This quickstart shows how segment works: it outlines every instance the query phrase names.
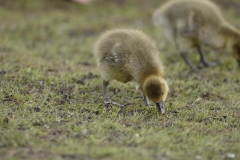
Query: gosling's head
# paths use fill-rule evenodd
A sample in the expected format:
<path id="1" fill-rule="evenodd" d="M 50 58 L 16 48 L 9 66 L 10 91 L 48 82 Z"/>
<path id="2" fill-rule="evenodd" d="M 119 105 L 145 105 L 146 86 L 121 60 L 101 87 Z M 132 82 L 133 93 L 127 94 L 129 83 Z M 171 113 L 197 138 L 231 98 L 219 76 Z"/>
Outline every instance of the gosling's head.
<path id="1" fill-rule="evenodd" d="M 159 111 L 160 112 L 163 114 L 165 111 L 164 102 L 166 99 L 168 94 L 169 88 L 167 82 L 162 78 L 164 77 L 158 76 L 151 76 L 153 75 L 149 76 L 144 80 L 142 88 L 145 95 L 156 104 Z"/>

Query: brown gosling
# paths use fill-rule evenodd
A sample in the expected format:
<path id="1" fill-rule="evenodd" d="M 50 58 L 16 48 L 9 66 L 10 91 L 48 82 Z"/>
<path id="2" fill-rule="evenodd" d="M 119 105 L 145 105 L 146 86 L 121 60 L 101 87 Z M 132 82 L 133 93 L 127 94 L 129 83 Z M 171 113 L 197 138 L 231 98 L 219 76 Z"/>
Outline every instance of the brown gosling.
<path id="1" fill-rule="evenodd" d="M 194 71 L 198 71 L 198 70 L 187 57 L 187 51 L 191 48 L 196 48 L 200 56 L 200 66 L 215 66 L 218 64 L 213 62 L 208 62 L 205 58 L 201 46 L 204 45 L 208 46 L 213 49 L 223 49 L 228 52 L 232 54 L 232 56 L 236 58 L 240 68 L 240 32 L 234 27 L 225 21 L 217 6 L 211 2 L 207 0 L 173 0 L 167 2 L 154 12 L 152 20 L 154 24 L 163 28 L 168 38 L 173 41 L 184 60 Z"/>
<path id="2" fill-rule="evenodd" d="M 163 76 L 163 67 L 162 63 L 159 58 L 159 53 L 152 39 L 139 30 L 127 29 L 117 29 L 108 31 L 102 34 L 95 46 L 94 53 L 97 63 L 98 68 L 103 79 L 103 93 L 104 103 L 111 103 L 107 95 L 107 88 L 109 81 L 114 80 L 125 83 L 131 81 L 135 81 L 139 84 L 142 91 L 143 92 L 144 102 L 146 106 L 149 106 L 148 98 L 156 103 L 158 109 L 162 114 L 165 112 L 164 103 L 167 97 L 168 91 L 169 90 L 168 85 Z"/>

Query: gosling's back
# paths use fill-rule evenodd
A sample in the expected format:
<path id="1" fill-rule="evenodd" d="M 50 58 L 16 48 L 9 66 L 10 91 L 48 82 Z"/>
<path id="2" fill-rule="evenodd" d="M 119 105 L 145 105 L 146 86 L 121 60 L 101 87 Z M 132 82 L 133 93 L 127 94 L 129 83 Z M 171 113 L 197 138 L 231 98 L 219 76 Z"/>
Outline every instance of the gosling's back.
<path id="1" fill-rule="evenodd" d="M 155 15 L 153 18 L 153 20 L 159 16 L 160 15 L 162 15 L 164 17 L 168 17 L 169 22 L 175 24 L 173 23 L 177 23 L 176 20 L 179 19 L 185 19 L 185 17 L 188 17 L 191 13 L 192 12 L 196 13 L 203 22 L 201 23 L 214 24 L 212 25 L 223 23 L 224 21 L 224 19 L 219 10 L 217 6 L 208 0 L 173 0 L 169 2 L 159 8 L 155 13 Z"/>
<path id="2" fill-rule="evenodd" d="M 94 52 L 100 72 L 103 78 L 107 81 L 114 79 L 123 82 L 127 82 L 133 80 L 139 82 L 143 80 L 147 76 L 151 74 L 157 74 L 162 72 L 162 66 L 158 56 L 159 56 L 157 49 L 154 42 L 147 36 L 139 30 L 118 29 L 104 32 L 96 44 Z"/>

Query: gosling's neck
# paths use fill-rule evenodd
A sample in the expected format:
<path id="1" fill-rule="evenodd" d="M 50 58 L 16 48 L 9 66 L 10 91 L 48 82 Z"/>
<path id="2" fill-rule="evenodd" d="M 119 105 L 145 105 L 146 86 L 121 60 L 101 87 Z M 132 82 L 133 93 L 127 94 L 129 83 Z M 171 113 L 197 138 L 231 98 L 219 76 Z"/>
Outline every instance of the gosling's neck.
<path id="1" fill-rule="evenodd" d="M 240 31 L 238 30 L 233 26 L 225 22 L 225 23 L 222 24 L 220 28 L 220 30 L 222 34 L 225 39 L 225 43 L 223 47 L 226 50 L 230 50 L 235 39 L 239 38 L 240 36 Z"/>

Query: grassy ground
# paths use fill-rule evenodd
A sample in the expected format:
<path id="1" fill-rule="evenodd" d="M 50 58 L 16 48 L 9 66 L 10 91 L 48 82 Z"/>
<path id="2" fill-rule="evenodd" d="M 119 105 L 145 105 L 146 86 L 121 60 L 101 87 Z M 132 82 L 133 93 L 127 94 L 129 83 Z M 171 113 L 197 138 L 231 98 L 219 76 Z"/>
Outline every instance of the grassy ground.
<path id="1" fill-rule="evenodd" d="M 159 0 L 146 1 L 102 0 L 89 5 L 79 5 L 68 1 L 26 0 L 12 2 L 1 0 L 0 5 L 0 151 L 0 159 L 105 159 L 135 159 L 159 159 L 163 160 L 190 159 L 202 160 L 209 159 L 217 160 L 230 159 L 240 159 L 240 81 L 239 70 L 234 59 L 225 52 L 215 52 L 206 48 L 208 60 L 221 60 L 221 65 L 215 68 L 204 69 L 200 74 L 188 74 L 188 68 L 180 58 L 172 44 L 165 41 L 161 32 L 150 23 L 150 18 L 153 11 L 160 4 Z M 94 44 L 100 33 L 104 30 L 117 27 L 123 27 L 140 28 L 157 41 L 166 69 L 165 76 L 170 86 L 170 92 L 166 104 L 166 115 L 159 115 L 155 107 L 151 108 L 144 107 L 141 92 L 136 90 L 134 83 L 122 84 L 114 81 L 109 87 L 109 94 L 112 99 L 124 105 L 124 108 L 112 105 L 106 106 L 102 105 L 102 82 L 93 59 L 92 50 Z M 224 15 L 231 23 L 239 27 L 239 0 L 222 0 L 216 2 L 224 8 Z M 198 58 L 197 54 L 189 55 L 195 62 Z"/>

